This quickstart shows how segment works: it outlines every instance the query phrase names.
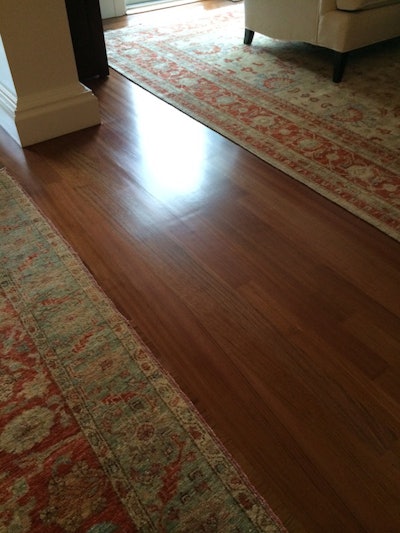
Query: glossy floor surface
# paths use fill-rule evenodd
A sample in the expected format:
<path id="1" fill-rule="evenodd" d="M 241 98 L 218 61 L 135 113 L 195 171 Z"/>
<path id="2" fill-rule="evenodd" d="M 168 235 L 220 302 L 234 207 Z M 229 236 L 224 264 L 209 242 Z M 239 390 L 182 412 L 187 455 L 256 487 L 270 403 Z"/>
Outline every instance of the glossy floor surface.
<path id="1" fill-rule="evenodd" d="M 181 387 L 291 532 L 308 533 L 397 533 L 400 526 L 400 244 L 161 101 L 112 71 L 108 79 L 89 82 L 100 103 L 103 125 L 22 149 L 0 129 L 0 159 L 73 247 L 99 283 Z M 229 2 L 209 0 L 177 9 L 193 10 L 212 9 Z M 130 24 L 129 17 L 107 22 L 106 27 Z M 170 16 L 165 8 L 153 16 Z"/>

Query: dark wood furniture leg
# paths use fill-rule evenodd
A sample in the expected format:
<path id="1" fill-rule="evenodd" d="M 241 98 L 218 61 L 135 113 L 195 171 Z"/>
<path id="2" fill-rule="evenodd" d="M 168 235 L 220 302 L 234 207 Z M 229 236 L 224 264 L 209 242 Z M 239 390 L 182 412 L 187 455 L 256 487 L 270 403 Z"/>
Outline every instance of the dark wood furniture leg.
<path id="1" fill-rule="evenodd" d="M 254 31 L 247 29 L 245 29 L 244 42 L 244 44 L 250 45 L 252 42 L 254 35 Z"/>
<path id="2" fill-rule="evenodd" d="M 337 83 L 341 82 L 346 64 L 349 52 L 345 52 L 343 53 L 335 51 L 334 52 L 334 59 L 333 80 L 336 84 Z"/>

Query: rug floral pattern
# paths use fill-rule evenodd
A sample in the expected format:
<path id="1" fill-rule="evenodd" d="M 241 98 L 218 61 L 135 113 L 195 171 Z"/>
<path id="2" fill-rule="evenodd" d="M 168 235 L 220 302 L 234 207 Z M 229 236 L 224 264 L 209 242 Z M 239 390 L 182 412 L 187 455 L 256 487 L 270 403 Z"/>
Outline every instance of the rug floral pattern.
<path id="1" fill-rule="evenodd" d="M 285 529 L 257 494 L 192 406 L 158 364 L 145 346 L 100 290 L 78 259 L 7 174 L 0 169 L 0 532 L 52 532 L 112 533 L 117 532 L 260 532 L 275 533 Z"/>
<path id="2" fill-rule="evenodd" d="M 105 38 L 110 66 L 144 88 L 232 140 L 281 170 L 400 241 L 400 93 L 397 86 L 400 75 L 400 39 L 352 53 L 342 84 L 335 84 L 331 81 L 332 59 L 329 51 L 301 43 L 282 43 L 256 33 L 252 46 L 243 45 L 244 22 L 243 8 L 241 4 L 218 9 L 193 20 L 170 22 L 156 26 L 133 21 L 131 27 L 105 32 Z"/>

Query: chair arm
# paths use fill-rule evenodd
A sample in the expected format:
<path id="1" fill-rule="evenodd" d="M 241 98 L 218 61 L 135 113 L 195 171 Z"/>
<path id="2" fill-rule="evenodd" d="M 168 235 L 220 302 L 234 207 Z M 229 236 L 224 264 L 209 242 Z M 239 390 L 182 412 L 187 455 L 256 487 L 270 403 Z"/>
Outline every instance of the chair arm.
<path id="1" fill-rule="evenodd" d="M 245 28 L 277 39 L 310 42 L 312 43 L 316 42 L 318 31 L 318 25 L 320 10 L 329 0 L 244 0 L 245 20 Z"/>

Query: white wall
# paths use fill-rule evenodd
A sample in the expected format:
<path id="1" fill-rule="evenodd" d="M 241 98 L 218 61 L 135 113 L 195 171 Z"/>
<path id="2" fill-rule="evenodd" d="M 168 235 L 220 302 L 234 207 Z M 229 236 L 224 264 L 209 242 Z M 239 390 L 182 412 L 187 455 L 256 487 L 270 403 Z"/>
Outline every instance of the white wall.
<path id="1" fill-rule="evenodd" d="M 101 13 L 103 19 L 110 18 L 123 15 L 126 13 L 126 9 L 125 0 L 99 0 Z"/>
<path id="2" fill-rule="evenodd" d="M 7 90 L 11 92 L 15 92 L 15 88 L 9 67 L 2 40 L 1 35 L 0 36 L 0 90 Z"/>

